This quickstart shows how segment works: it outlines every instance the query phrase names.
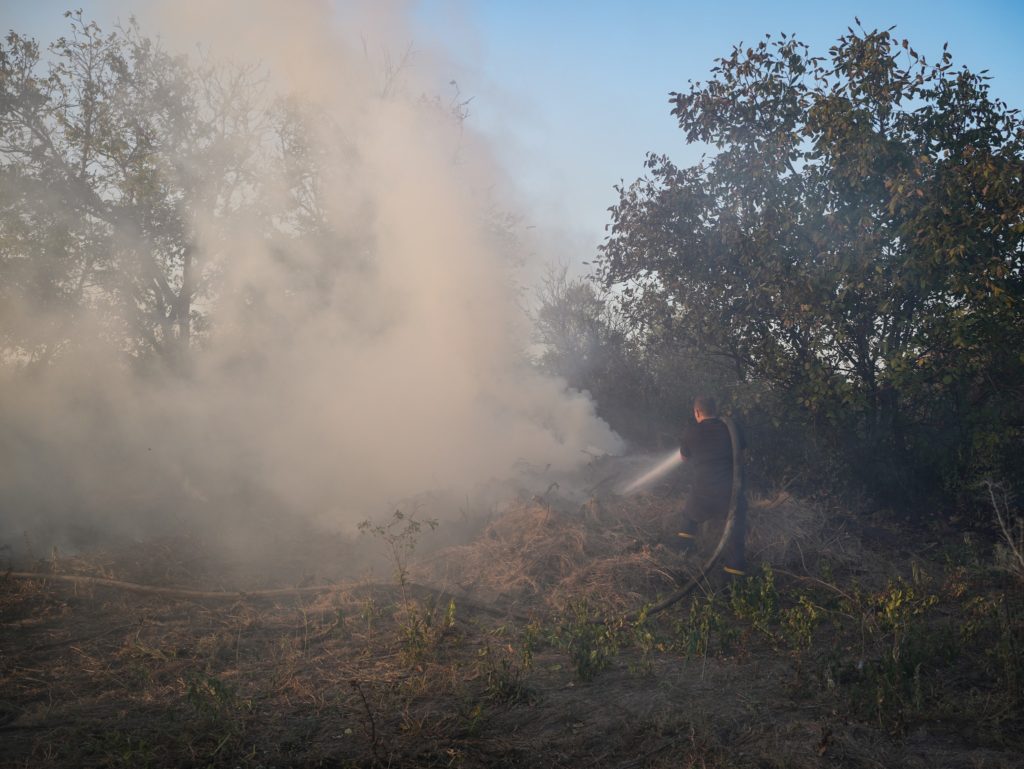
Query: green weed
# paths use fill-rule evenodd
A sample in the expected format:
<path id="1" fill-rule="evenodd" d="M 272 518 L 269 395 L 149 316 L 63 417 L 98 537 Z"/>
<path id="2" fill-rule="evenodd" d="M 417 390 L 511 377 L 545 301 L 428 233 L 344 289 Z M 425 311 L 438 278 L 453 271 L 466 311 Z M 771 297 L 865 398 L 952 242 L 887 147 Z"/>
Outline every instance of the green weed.
<path id="1" fill-rule="evenodd" d="M 408 664 L 426 661 L 435 650 L 441 638 L 455 625 L 455 601 L 451 600 L 442 614 L 434 607 L 421 607 L 409 596 L 409 559 L 415 550 L 424 525 L 433 531 L 439 524 L 435 519 L 418 520 L 412 513 L 408 515 L 396 509 L 389 522 L 375 525 L 369 521 L 362 521 L 358 527 L 361 532 L 377 538 L 385 544 L 394 569 L 394 574 L 401 591 L 402 604 L 397 615 L 403 655 Z"/>
<path id="2" fill-rule="evenodd" d="M 898 579 L 878 594 L 866 595 L 856 590 L 846 602 L 844 609 L 859 622 L 861 635 L 860 654 L 856 660 L 838 664 L 834 679 L 845 683 L 850 704 L 854 711 L 874 721 L 892 733 L 901 733 L 910 719 L 921 714 L 934 686 L 928 686 L 928 680 L 944 662 L 949 660 L 954 648 L 951 635 L 929 625 L 928 615 L 939 599 L 921 588 Z"/>
<path id="3" fill-rule="evenodd" d="M 400 632 L 403 655 L 407 663 L 413 664 L 430 659 L 447 633 L 454 628 L 456 620 L 456 605 L 454 599 L 450 599 L 443 613 L 433 606 L 422 607 L 411 603 L 405 607 L 405 613 L 400 624 Z"/>
<path id="4" fill-rule="evenodd" d="M 637 619 L 631 626 L 628 635 L 630 644 L 640 652 L 639 660 L 630 663 L 630 671 L 637 674 L 648 675 L 653 672 L 653 652 L 660 647 L 647 617 L 647 607 L 643 607 Z"/>
<path id="5" fill-rule="evenodd" d="M 735 616 L 739 619 L 749 621 L 755 628 L 771 638 L 775 637 L 771 627 L 779 619 L 779 597 L 774 581 L 774 574 L 770 566 L 765 565 L 760 574 L 737 580 L 733 583 L 730 596 L 730 605 Z"/>
<path id="6" fill-rule="evenodd" d="M 556 628 L 555 635 L 557 645 L 568 653 L 579 679 L 583 681 L 590 681 L 601 671 L 607 669 L 619 650 L 618 627 L 590 617 L 590 612 L 586 602 L 573 603 L 568 609 L 567 618 Z"/>
<path id="7" fill-rule="evenodd" d="M 408 581 L 408 561 L 415 549 L 424 524 L 432 530 L 437 529 L 438 521 L 433 519 L 418 520 L 414 514 L 407 515 L 400 510 L 395 510 L 390 521 L 384 524 L 374 524 L 368 520 L 363 521 L 357 526 L 360 532 L 377 538 L 386 545 L 395 570 L 395 578 L 403 589 L 403 597 L 407 598 L 405 591 Z"/>
<path id="8" fill-rule="evenodd" d="M 791 647 L 798 650 L 805 650 L 811 647 L 814 631 L 822 619 L 823 610 L 811 602 L 805 595 L 801 595 L 796 606 L 781 611 L 782 626 L 784 634 Z"/>
<path id="9" fill-rule="evenodd" d="M 527 697 L 529 693 L 525 680 L 530 664 L 525 660 L 533 658 L 515 652 L 510 644 L 497 650 L 488 642 L 478 653 L 478 666 L 485 688 L 485 695 L 488 700 L 509 703 L 519 702 Z"/>
<path id="10" fill-rule="evenodd" d="M 702 598 L 696 595 L 692 600 L 689 611 L 685 619 L 678 620 L 674 623 L 673 648 L 686 656 L 706 657 L 711 652 L 712 633 L 718 633 L 723 649 L 727 647 L 732 637 L 730 629 L 718 609 L 714 595 L 710 594 Z"/>

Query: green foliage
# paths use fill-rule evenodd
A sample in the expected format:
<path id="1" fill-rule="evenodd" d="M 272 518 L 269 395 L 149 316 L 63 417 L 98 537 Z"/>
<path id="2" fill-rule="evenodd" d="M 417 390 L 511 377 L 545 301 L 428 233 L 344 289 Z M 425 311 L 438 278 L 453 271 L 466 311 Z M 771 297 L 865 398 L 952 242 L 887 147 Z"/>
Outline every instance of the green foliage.
<path id="1" fill-rule="evenodd" d="M 916 585 L 897 579 L 877 594 L 867 594 L 855 591 L 844 602 L 841 610 L 859 622 L 861 642 L 855 659 L 834 659 L 829 679 L 842 682 L 848 690 L 848 698 L 855 712 L 894 733 L 902 732 L 911 719 L 921 714 L 931 693 L 928 681 L 955 657 L 957 646 L 955 636 L 948 627 L 936 627 L 930 614 L 938 601 L 937 596 Z"/>
<path id="2" fill-rule="evenodd" d="M 822 609 L 810 601 L 807 596 L 801 595 L 794 607 L 782 610 L 781 617 L 785 635 L 790 644 L 794 649 L 801 650 L 809 649 L 812 644 L 814 631 L 820 622 L 823 614 Z"/>
<path id="3" fill-rule="evenodd" d="M 648 607 L 644 607 L 635 621 L 627 627 L 628 641 L 632 647 L 639 651 L 640 657 L 638 661 L 630 665 L 631 672 L 646 675 L 653 673 L 653 653 L 662 646 L 657 639 L 652 625 L 647 614 Z"/>
<path id="4" fill-rule="evenodd" d="M 360 605 L 360 618 L 365 625 L 367 634 L 372 634 L 374 627 L 375 620 L 379 618 L 382 613 L 372 596 L 368 596 Z"/>
<path id="5" fill-rule="evenodd" d="M 997 597 L 974 596 L 964 604 L 964 617 L 960 629 L 960 639 L 963 646 L 983 650 L 988 675 L 998 683 L 999 689 L 1006 697 L 1011 706 L 1019 710 L 1024 708 L 1024 614 L 1005 594 Z"/>
<path id="6" fill-rule="evenodd" d="M 418 520 L 414 514 L 408 515 L 397 509 L 387 523 L 375 524 L 367 520 L 358 525 L 359 531 L 383 542 L 394 567 L 394 573 L 402 594 L 402 604 L 398 615 L 403 654 L 410 663 L 420 662 L 428 658 L 444 636 L 455 625 L 456 605 L 454 599 L 450 600 L 443 611 L 434 604 L 423 606 L 412 600 L 409 594 L 408 565 L 409 559 L 415 550 L 424 522 L 432 532 L 439 523 L 434 519 Z"/>
<path id="7" fill-rule="evenodd" d="M 194 715 L 189 726 L 197 750 L 213 763 L 213 759 L 221 753 L 229 754 L 238 749 L 246 728 L 244 717 L 253 711 L 252 702 L 239 696 L 231 685 L 214 675 L 199 674 L 190 677 L 185 698 Z"/>
<path id="8" fill-rule="evenodd" d="M 0 43 L 0 303 L 13 308 L 0 332 L 0 347 L 5 363 L 49 363 L 78 344 L 105 341 L 144 371 L 158 365 L 180 371 L 189 364 L 189 351 L 206 337 L 214 305 L 236 289 L 224 285 L 229 228 L 243 223 L 253 237 L 282 246 L 299 243 L 305 256 L 301 265 L 291 260 L 279 286 L 282 295 L 301 290 L 315 300 L 331 287 L 335 273 L 367 257 L 369 235 L 348 228 L 344 238 L 328 219 L 323 202 L 325 179 L 330 176 L 325 149 L 310 137 L 323 133 L 331 118 L 296 98 L 272 98 L 266 88 L 266 73 L 253 66 L 217 65 L 168 53 L 132 21 L 107 32 L 78 11 L 66 13 L 70 31 L 43 50 L 35 40 L 11 31 Z M 243 286 L 247 321 L 265 335 L 279 333 L 274 303 Z"/>
<path id="9" fill-rule="evenodd" d="M 536 341 L 542 346 L 537 363 L 544 369 L 565 378 L 569 386 L 592 393 L 602 416 L 628 437 L 641 436 L 645 428 L 645 416 L 658 401 L 651 366 L 642 357 L 630 339 L 628 326 L 615 311 L 606 294 L 599 292 L 593 281 L 569 278 L 565 267 L 549 271 L 538 294 L 533 320 Z"/>
<path id="10" fill-rule="evenodd" d="M 528 643 L 517 653 L 510 644 L 497 649 L 488 643 L 478 651 L 478 661 L 485 688 L 485 696 L 490 700 L 499 702 L 514 703 L 526 698 L 530 693 L 525 679 L 532 665 L 532 654 Z"/>
<path id="11" fill-rule="evenodd" d="M 399 626 L 403 657 L 410 665 L 429 660 L 432 657 L 444 638 L 455 626 L 456 609 L 455 600 L 450 600 L 444 612 L 438 611 L 437 607 L 429 605 L 422 607 L 414 603 L 407 603 L 403 610 L 399 615 Z"/>
<path id="12" fill-rule="evenodd" d="M 557 645 L 568 653 L 578 678 L 582 681 L 590 681 L 600 672 L 608 668 L 620 648 L 619 627 L 602 621 L 600 617 L 592 616 L 586 601 L 580 601 L 571 604 L 566 611 L 566 615 L 558 624 L 554 632 Z"/>
<path id="13" fill-rule="evenodd" d="M 369 535 L 383 542 L 386 546 L 395 570 L 395 578 L 404 589 L 408 582 L 408 561 L 415 550 L 424 523 L 432 531 L 437 528 L 439 522 L 435 519 L 418 520 L 414 514 L 408 515 L 396 509 L 387 523 L 375 524 L 368 520 L 358 523 L 358 529 L 362 534 Z"/>
<path id="14" fill-rule="evenodd" d="M 770 627 L 778 618 L 779 597 L 774 582 L 774 574 L 769 565 L 765 565 L 760 574 L 738 579 L 732 584 L 730 594 L 730 605 L 736 617 L 751 622 L 754 628 L 770 637 L 775 637 Z"/>
<path id="15" fill-rule="evenodd" d="M 990 652 L 997 662 L 1001 684 L 1010 701 L 1018 711 L 1024 710 L 1024 616 L 1018 603 L 1015 608 L 1004 594 L 1000 600 L 996 613 L 996 622 L 998 630 L 997 640 Z"/>
<path id="16" fill-rule="evenodd" d="M 674 443 L 678 437 L 678 428 L 692 413 L 692 399 L 698 393 L 718 390 L 733 382 L 734 375 L 720 363 L 701 358 L 697 350 L 666 343 L 652 330 L 636 327 L 617 307 L 615 296 L 587 279 L 568 279 L 566 269 L 554 271 L 547 276 L 538 296 L 538 306 L 533 318 L 537 342 L 543 347 L 538 362 L 542 368 L 565 378 L 570 386 L 593 394 L 599 414 L 623 436 L 644 443 Z"/>
<path id="17" fill-rule="evenodd" d="M 692 599 L 689 611 L 685 619 L 675 621 L 674 626 L 674 637 L 673 648 L 687 656 L 707 657 L 711 653 L 713 639 L 718 636 L 723 647 L 727 647 L 733 635 L 724 617 L 718 609 L 714 594 L 709 594 L 703 598 L 696 596 Z"/>
<path id="18" fill-rule="evenodd" d="M 261 95 L 254 72 L 193 66 L 142 35 L 134 22 L 106 33 L 79 12 L 67 13 L 71 34 L 52 43 L 45 60 L 37 43 L 12 31 L 0 45 L 0 280 L 3 301 L 34 308 L 33 326 L 3 328 L 0 344 L 30 360 L 47 360 L 66 343 L 79 312 L 88 307 L 104 319 L 105 332 L 136 357 L 154 355 L 171 364 L 181 364 L 193 333 L 205 329 L 206 320 L 196 301 L 212 296 L 208 279 L 217 255 L 196 250 L 195 217 L 199 214 L 226 217 L 254 199 L 251 177 Z"/>
<path id="19" fill-rule="evenodd" d="M 616 288 L 629 331 L 644 348 L 660 347 L 727 363 L 738 400 L 758 424 L 788 426 L 782 441 L 772 442 L 775 472 L 819 456 L 818 469 L 848 467 L 882 493 L 962 492 L 968 480 L 983 470 L 1011 478 L 1012 456 L 1021 450 L 1024 383 L 1024 321 L 1020 310 L 1024 292 L 1024 127 L 1018 114 L 990 95 L 985 76 L 954 68 L 947 50 L 933 65 L 890 31 L 857 31 L 842 36 L 823 58 L 793 38 L 770 39 L 717 60 L 710 79 L 672 96 L 673 111 L 687 140 L 712 145 L 713 154 L 694 167 L 678 168 L 668 157 L 649 155 L 646 176 L 621 189 L 608 238 L 599 253 L 597 276 L 605 288 Z"/>
<path id="20" fill-rule="evenodd" d="M 488 722 L 489 715 L 482 702 L 461 702 L 459 709 L 459 714 L 463 721 L 462 726 L 466 737 L 471 739 L 478 738 L 483 732 Z"/>
<path id="21" fill-rule="evenodd" d="M 90 736 L 85 747 L 87 752 L 101 757 L 103 766 L 119 769 L 146 769 L 160 765 L 157 753 L 154 746 L 141 736 L 137 738 L 120 730 L 111 730 Z"/>

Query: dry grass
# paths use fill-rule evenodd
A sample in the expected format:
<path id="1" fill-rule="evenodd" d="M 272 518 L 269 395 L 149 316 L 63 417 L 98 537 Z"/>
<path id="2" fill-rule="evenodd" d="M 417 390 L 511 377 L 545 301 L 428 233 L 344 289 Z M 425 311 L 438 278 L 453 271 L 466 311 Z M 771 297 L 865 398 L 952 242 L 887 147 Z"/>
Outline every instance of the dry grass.
<path id="1" fill-rule="evenodd" d="M 328 593 L 211 603 L 0 577 L 0 767 L 265 767 L 304 766 L 785 767 L 1019 766 L 1018 718 L 993 687 L 1003 672 L 925 667 L 924 688 L 939 698 L 945 685 L 973 690 L 972 699 L 935 717 L 920 709 L 898 731 L 872 714 L 874 693 L 857 705 L 857 664 L 875 665 L 856 622 L 848 639 L 839 632 L 846 613 L 874 611 L 870 595 L 859 609 L 837 597 L 853 589 L 842 579 L 896 572 L 879 553 L 816 507 L 786 496 L 752 500 L 748 549 L 753 560 L 822 582 L 826 564 L 838 586 L 815 593 L 802 582 L 778 583 L 778 608 L 768 632 L 732 615 L 727 596 L 709 586 L 695 598 L 713 620 L 703 631 L 689 605 L 681 605 L 642 628 L 589 628 L 569 622 L 579 604 L 614 618 L 667 592 L 688 561 L 659 543 L 670 533 L 681 500 L 652 494 L 572 501 L 554 495 L 512 502 L 470 543 L 431 554 L 411 570 L 411 579 L 445 587 L 456 596 L 454 622 L 448 622 L 447 601 L 350 580 Z M 35 568 L 185 587 L 252 589 L 266 586 L 267 575 L 252 567 L 226 567 L 199 543 L 167 540 L 87 556 L 50 558 Z M 971 643 L 1003 643 L 993 627 L 1016 628 L 1012 605 L 978 592 L 962 571 L 951 571 L 955 586 L 941 589 L 972 609 L 977 634 Z M 291 583 L 340 578 L 338 564 L 368 543 L 319 540 L 305 550 L 325 557 L 314 568 L 295 559 L 302 542 L 285 543 L 280 554 Z M 786 645 L 783 630 L 798 591 L 837 623 L 816 627 L 815 646 L 802 652 Z M 531 626 L 476 611 L 472 602 L 485 602 L 534 616 Z M 582 681 L 576 669 L 589 651 L 604 661 L 598 675 Z M 686 635 L 702 632 L 708 644 L 695 654 Z M 936 616 L 959 618 L 960 604 L 948 601 Z"/>
<path id="2" fill-rule="evenodd" d="M 766 563 L 774 567 L 795 570 L 805 573 L 815 572 L 821 563 L 827 562 L 835 572 L 884 570 L 890 566 L 866 549 L 857 534 L 849 529 L 848 524 L 831 516 L 821 507 L 796 498 L 784 492 L 770 496 L 753 498 L 750 503 L 747 543 L 748 559 L 755 564 Z"/>
<path id="3" fill-rule="evenodd" d="M 468 595 L 519 610 L 562 611 L 569 603 L 584 600 L 603 611 L 624 613 L 673 590 L 678 575 L 695 566 L 662 543 L 672 542 L 681 499 L 641 493 L 632 497 L 605 497 L 577 505 L 557 498 L 546 503 L 534 499 L 515 504 L 488 526 L 475 542 L 445 550 L 417 575 L 426 582 L 447 584 Z M 889 573 L 893 566 L 865 549 L 857 536 L 818 507 L 783 493 L 749 500 L 747 548 L 749 562 L 803 574 L 816 573 L 825 561 L 835 573 Z M 703 548 L 710 551 L 719 535 L 711 526 Z"/>
<path id="4" fill-rule="evenodd" d="M 447 549 L 418 575 L 426 581 L 449 584 L 467 595 L 519 610 L 552 611 L 563 610 L 569 602 L 584 600 L 601 610 L 622 612 L 638 606 L 675 586 L 674 575 L 685 563 L 677 554 L 660 545 L 674 503 L 648 496 L 629 498 L 592 499 L 580 506 L 558 498 L 546 504 L 534 499 L 513 505 L 472 543 Z"/>

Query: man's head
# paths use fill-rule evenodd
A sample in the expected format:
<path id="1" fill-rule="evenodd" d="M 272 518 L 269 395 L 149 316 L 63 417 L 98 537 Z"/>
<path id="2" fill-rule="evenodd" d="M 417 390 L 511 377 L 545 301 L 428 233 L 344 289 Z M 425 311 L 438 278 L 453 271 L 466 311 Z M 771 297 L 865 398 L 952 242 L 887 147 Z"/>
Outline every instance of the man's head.
<path id="1" fill-rule="evenodd" d="M 700 395 L 694 399 L 694 417 L 698 423 L 709 418 L 715 418 L 719 416 L 717 402 L 713 396 L 705 395 Z"/>

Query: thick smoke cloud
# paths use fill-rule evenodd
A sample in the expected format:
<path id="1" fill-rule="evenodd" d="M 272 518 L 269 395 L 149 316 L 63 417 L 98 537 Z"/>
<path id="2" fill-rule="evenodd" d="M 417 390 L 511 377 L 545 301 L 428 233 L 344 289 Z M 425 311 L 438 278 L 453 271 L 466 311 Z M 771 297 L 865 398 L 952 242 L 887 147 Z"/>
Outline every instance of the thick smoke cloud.
<path id="1" fill-rule="evenodd" d="M 424 51 L 403 62 L 409 39 L 401 4 L 333 10 L 323 3 L 207 2 L 168 5 L 160 15 L 140 18 L 143 34 L 158 34 L 168 46 L 201 44 L 210 55 L 257 66 L 271 96 L 287 95 L 304 110 L 308 141 L 318 163 L 321 215 L 331 223 L 330 239 L 288 239 L 286 221 L 269 237 L 267 223 L 282 217 L 288 193 L 282 169 L 268 163 L 249 187 L 259 199 L 233 213 L 213 208 L 195 211 L 196 251 L 214 289 L 198 303 L 210 327 L 196 338 L 185 373 L 127 366 L 125 351 L 111 340 L 109 311 L 55 318 L 29 301 L 5 307 L 0 322 L 21 327 L 71 327 L 64 350 L 48 365 L 25 370 L 8 351 L 0 382 L 0 543 L 16 543 L 24 535 L 69 546 L 107 535 L 143 537 L 280 515 L 344 529 L 420 491 L 461 488 L 514 473 L 518 463 L 568 472 L 588 459 L 588 452 L 617 451 L 620 441 L 595 414 L 592 401 L 528 366 L 523 354 L 530 340 L 516 287 L 516 263 L 530 245 L 511 242 L 502 217 L 511 208 L 500 192 L 505 184 L 469 122 L 454 119 L 442 98 L 434 63 L 444 57 Z"/>

